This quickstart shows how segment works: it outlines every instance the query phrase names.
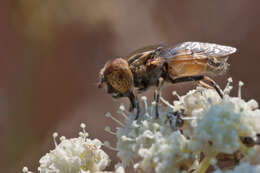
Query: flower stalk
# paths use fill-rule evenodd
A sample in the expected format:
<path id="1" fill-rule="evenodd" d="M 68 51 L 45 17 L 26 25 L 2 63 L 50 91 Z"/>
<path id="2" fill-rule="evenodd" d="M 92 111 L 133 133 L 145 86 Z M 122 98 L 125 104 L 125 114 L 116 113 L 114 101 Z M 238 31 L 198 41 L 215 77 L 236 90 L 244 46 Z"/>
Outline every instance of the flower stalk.
<path id="1" fill-rule="evenodd" d="M 215 154 L 209 155 L 204 157 L 198 168 L 194 173 L 205 173 L 207 170 L 209 168 L 211 159 L 215 158 L 217 154 L 218 153 L 213 153 Z"/>

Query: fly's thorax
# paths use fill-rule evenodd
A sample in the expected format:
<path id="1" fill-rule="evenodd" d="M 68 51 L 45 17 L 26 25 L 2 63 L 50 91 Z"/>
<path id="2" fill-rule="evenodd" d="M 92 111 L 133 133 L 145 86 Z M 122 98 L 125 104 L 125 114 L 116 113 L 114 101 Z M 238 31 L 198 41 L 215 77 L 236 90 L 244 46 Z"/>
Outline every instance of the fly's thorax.
<path id="1" fill-rule="evenodd" d="M 121 58 L 118 58 L 106 64 L 103 74 L 104 78 L 105 81 L 116 90 L 123 94 L 124 94 L 132 90 L 133 86 L 133 76 L 127 61 L 126 60 Z"/>
<path id="2" fill-rule="evenodd" d="M 140 88 L 147 88 L 150 86 L 155 85 L 158 83 L 158 79 L 162 76 L 163 71 L 163 67 L 164 61 L 158 58 L 151 58 L 147 60 L 142 64 L 136 65 L 138 64 L 132 64 L 131 63 L 130 68 L 134 76 L 134 81 L 135 87 Z"/>

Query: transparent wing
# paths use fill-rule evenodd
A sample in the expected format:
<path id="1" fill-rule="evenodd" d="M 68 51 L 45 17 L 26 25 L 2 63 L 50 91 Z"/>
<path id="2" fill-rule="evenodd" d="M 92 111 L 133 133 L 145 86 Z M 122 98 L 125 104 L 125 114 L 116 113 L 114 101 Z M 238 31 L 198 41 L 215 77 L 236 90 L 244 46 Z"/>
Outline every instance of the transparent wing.
<path id="1" fill-rule="evenodd" d="M 236 48 L 228 46 L 221 45 L 212 43 L 192 42 L 183 42 L 171 48 L 170 47 L 166 48 L 160 53 L 160 57 L 167 58 L 173 58 L 178 57 L 178 60 L 183 60 L 193 58 L 203 58 L 214 57 L 218 58 L 222 57 L 226 57 L 236 52 Z"/>
<path id="2" fill-rule="evenodd" d="M 155 52 L 159 47 L 166 47 L 161 44 L 156 44 L 158 45 L 151 45 L 144 47 L 141 48 L 136 50 L 135 51 L 130 53 L 127 57 L 124 58 L 127 59 L 130 64 L 139 58 L 143 56 L 146 56 L 150 54 Z"/>
<path id="3" fill-rule="evenodd" d="M 150 51 L 156 50 L 158 47 L 164 47 L 164 45 L 162 44 L 157 44 L 153 45 L 149 45 L 136 50 L 132 52 L 127 56 L 130 57 L 136 54 L 145 52 Z"/>

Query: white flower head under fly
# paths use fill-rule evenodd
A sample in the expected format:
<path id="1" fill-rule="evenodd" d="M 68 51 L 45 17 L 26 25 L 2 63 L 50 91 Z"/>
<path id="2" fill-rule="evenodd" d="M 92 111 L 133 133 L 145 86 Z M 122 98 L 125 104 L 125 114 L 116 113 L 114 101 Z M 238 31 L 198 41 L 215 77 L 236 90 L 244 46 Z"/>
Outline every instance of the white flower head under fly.
<path id="1" fill-rule="evenodd" d="M 173 94 L 179 98 L 171 104 L 160 96 L 160 101 L 164 104 L 159 106 L 159 118 L 155 117 L 155 102 L 149 104 L 147 98 L 142 95 L 141 99 L 143 103 L 137 121 L 135 114 L 128 112 L 122 104 L 117 112 L 124 117 L 125 121 L 121 122 L 110 114 L 106 117 L 110 117 L 120 125 L 114 132 L 110 128 L 106 127 L 106 131 L 111 134 L 116 136 L 117 143 L 115 148 L 111 147 L 117 152 L 117 156 L 121 159 L 124 167 L 132 164 L 135 169 L 145 172 L 155 171 L 156 173 L 179 172 L 187 172 L 193 169 L 198 173 L 204 170 L 211 164 L 217 166 L 218 160 L 214 157 L 219 153 L 223 153 L 232 154 L 239 151 L 246 155 L 252 150 L 241 142 L 241 137 L 253 137 L 260 133 L 258 124 L 260 123 L 260 111 L 258 108 L 258 104 L 255 100 L 245 101 L 241 98 L 241 87 L 244 85 L 239 81 L 239 92 L 237 97 L 232 97 L 229 95 L 232 88 L 232 80 L 230 77 L 224 90 L 223 89 L 224 98 L 222 99 L 215 90 L 199 87 L 183 96 L 178 95 L 174 90 Z M 202 152 L 205 156 L 204 161 L 200 163 L 200 155 Z"/>

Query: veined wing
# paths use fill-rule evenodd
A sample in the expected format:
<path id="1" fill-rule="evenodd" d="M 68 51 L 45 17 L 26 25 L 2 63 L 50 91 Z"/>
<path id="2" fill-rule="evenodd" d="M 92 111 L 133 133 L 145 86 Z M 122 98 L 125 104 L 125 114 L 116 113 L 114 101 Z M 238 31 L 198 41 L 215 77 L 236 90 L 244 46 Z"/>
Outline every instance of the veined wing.
<path id="1" fill-rule="evenodd" d="M 221 45 L 212 43 L 192 42 L 183 42 L 171 48 L 169 47 L 162 50 L 159 56 L 163 58 L 175 60 L 171 58 L 176 58 L 176 60 L 191 60 L 191 58 L 200 59 L 205 59 L 211 57 L 219 58 L 223 57 L 224 58 L 236 52 L 236 48 L 228 46 Z"/>
<path id="2" fill-rule="evenodd" d="M 129 57 L 135 54 L 142 53 L 144 52 L 156 50 L 158 47 L 164 47 L 164 45 L 162 44 L 156 44 L 152 45 L 149 45 L 141 48 L 134 51 L 129 54 Z"/>
<path id="3" fill-rule="evenodd" d="M 146 46 L 136 50 L 135 51 L 130 53 L 126 58 L 127 59 L 129 63 L 131 63 L 140 57 L 147 55 L 148 55 L 155 52 L 159 47 L 165 47 L 161 44 L 156 44 L 158 45 L 152 45 Z"/>

